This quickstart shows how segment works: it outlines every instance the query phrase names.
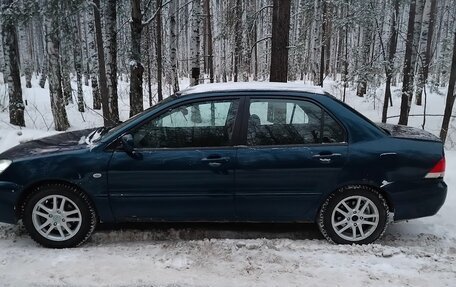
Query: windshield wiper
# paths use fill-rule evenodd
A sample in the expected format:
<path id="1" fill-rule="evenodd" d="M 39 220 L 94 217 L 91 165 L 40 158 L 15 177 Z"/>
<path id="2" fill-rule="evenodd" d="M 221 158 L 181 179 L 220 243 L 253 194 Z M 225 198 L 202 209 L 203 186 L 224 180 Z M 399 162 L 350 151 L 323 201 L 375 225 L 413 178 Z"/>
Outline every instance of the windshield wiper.
<path id="1" fill-rule="evenodd" d="M 106 134 L 109 130 L 113 128 L 113 126 L 105 127 L 104 126 L 98 128 L 93 131 L 87 136 L 86 141 L 87 144 L 91 144 L 100 140 L 104 134 Z"/>

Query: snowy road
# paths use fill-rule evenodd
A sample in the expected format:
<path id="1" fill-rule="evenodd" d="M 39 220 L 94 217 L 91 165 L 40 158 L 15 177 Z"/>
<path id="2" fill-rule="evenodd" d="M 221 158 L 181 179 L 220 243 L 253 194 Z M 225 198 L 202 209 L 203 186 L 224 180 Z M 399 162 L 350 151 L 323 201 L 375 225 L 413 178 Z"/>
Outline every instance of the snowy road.
<path id="1" fill-rule="evenodd" d="M 444 206 L 436 216 L 394 224 L 377 244 L 362 246 L 339 246 L 330 244 L 323 240 L 314 225 L 193 225 L 136 225 L 127 229 L 112 231 L 105 228 L 95 233 L 91 241 L 79 248 L 62 250 L 52 250 L 39 247 L 25 234 L 23 229 L 12 225 L 0 224 L 0 286 L 221 286 L 425 286 L 456 286 L 456 152 L 447 152 L 447 173 L 446 180 L 449 185 L 448 197 Z"/>
<path id="2" fill-rule="evenodd" d="M 453 286 L 456 279 L 456 245 L 454 239 L 419 231 L 430 229 L 431 220 L 423 220 L 407 224 L 396 224 L 378 244 L 363 246 L 342 246 L 332 245 L 321 239 L 313 226 L 302 226 L 305 231 L 302 235 L 294 226 L 290 226 L 291 231 L 284 230 L 274 233 L 258 230 L 251 232 L 237 230 L 215 230 L 211 227 L 196 227 L 180 229 L 160 229 L 156 231 L 103 231 L 96 233 L 92 241 L 80 248 L 65 250 L 52 250 L 39 247 L 35 244 L 16 227 L 2 225 L 0 245 L 0 280 L 2 286 L 305 286 L 411 286 Z M 259 236 L 269 239 L 250 239 Z"/>

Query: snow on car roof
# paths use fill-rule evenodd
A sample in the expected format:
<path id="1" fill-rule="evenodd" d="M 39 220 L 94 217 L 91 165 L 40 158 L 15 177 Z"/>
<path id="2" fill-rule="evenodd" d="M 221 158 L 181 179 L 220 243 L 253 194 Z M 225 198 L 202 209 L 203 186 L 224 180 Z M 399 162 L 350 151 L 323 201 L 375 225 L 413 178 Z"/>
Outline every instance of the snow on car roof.
<path id="1" fill-rule="evenodd" d="M 180 95 L 185 95 L 208 92 L 235 91 L 294 91 L 305 92 L 315 94 L 324 94 L 325 90 L 319 86 L 314 86 L 306 84 L 300 83 L 289 83 L 267 82 L 232 82 L 228 83 L 221 83 L 203 84 L 187 88 L 179 92 Z"/>

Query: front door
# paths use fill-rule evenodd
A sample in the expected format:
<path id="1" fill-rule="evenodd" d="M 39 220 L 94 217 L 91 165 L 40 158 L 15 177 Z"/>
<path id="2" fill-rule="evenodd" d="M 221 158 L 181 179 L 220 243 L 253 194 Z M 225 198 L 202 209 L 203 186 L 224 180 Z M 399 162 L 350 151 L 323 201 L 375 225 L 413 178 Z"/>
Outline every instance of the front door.
<path id="1" fill-rule="evenodd" d="M 240 220 L 255 221 L 305 221 L 310 220 L 311 209 L 316 206 L 323 193 L 334 188 L 337 182 L 339 174 L 346 160 L 348 147 L 346 143 L 345 133 L 341 126 L 323 109 L 316 103 L 309 100 L 276 98 L 259 98 L 251 97 L 249 107 L 249 116 L 247 121 L 245 146 L 238 147 L 238 164 L 236 172 L 236 212 Z"/>
<path id="2" fill-rule="evenodd" d="M 115 150 L 109 166 L 108 183 L 112 208 L 117 220 L 122 221 L 140 220 L 195 221 L 218 220 L 231 220 L 234 215 L 234 167 L 236 160 L 236 151 L 232 146 L 233 133 L 239 104 L 239 99 L 221 99 L 192 102 L 179 105 L 149 120 L 130 131 L 132 135 L 137 156 L 132 157 L 120 149 Z"/>

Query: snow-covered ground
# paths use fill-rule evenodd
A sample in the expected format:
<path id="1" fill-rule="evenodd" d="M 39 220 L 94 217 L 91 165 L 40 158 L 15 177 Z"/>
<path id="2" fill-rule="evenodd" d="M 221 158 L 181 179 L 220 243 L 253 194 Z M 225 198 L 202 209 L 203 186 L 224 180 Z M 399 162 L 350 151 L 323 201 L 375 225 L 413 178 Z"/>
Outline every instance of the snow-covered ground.
<path id="1" fill-rule="evenodd" d="M 447 201 L 439 213 L 432 217 L 397 223 L 390 226 L 384 237 L 375 244 L 363 246 L 341 246 L 329 244 L 323 239 L 314 225 L 178 224 L 149 224 L 118 227 L 114 230 L 105 227 L 97 231 L 88 243 L 79 248 L 59 250 L 45 249 L 34 243 L 20 226 L 0 224 L 0 286 L 456 286 L 456 151 L 446 150 L 447 168 L 446 180 L 449 186 Z M 27 101 L 26 123 L 28 128 L 22 130 L 9 126 L 7 112 L 0 112 L 0 152 L 20 142 L 53 133 L 47 89 L 24 89 L 24 97 Z M 101 125 L 102 121 L 96 112 L 89 110 L 82 116 L 75 106 L 69 106 L 68 111 L 72 129 L 76 129 Z M 381 115 L 381 101 L 369 100 L 358 98 L 350 91 L 346 101 L 373 120 L 378 121 Z M 430 113 L 443 114 L 444 92 L 429 94 L 428 109 Z M 119 87 L 121 118 L 126 119 L 128 112 L 128 88 L 123 84 Z M 438 134 L 441 117 L 429 117 L 425 129 Z M 400 90 L 394 88 L 394 105 L 389 115 L 399 115 Z M 338 85 L 334 82 L 328 82 L 325 87 L 337 97 L 341 96 Z M 423 117 L 413 117 L 410 124 L 419 127 Z M 85 87 L 86 102 L 91 104 L 90 89 Z M 422 108 L 413 106 L 412 114 L 422 113 Z M 5 92 L 4 85 L 0 85 L 0 101 Z M 382 97 L 383 91 L 379 88 L 378 97 Z M 397 117 L 389 122 L 397 123 Z"/>

